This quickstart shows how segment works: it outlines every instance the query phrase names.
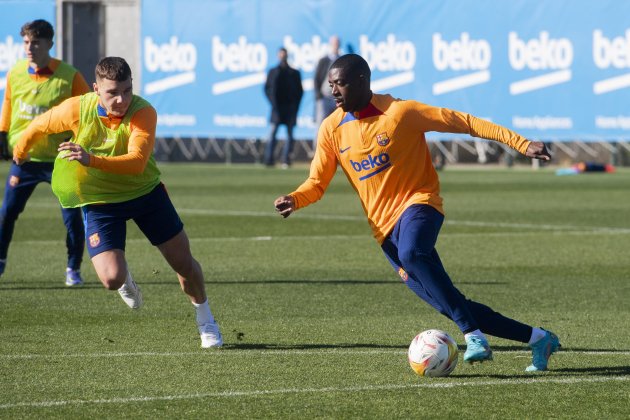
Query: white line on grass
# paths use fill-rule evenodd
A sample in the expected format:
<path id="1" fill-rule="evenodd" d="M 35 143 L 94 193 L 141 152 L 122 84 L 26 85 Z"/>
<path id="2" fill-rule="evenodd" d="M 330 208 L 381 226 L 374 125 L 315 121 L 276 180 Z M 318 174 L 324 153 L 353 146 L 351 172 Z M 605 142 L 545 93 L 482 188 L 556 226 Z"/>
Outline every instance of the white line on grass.
<path id="1" fill-rule="evenodd" d="M 583 377 L 551 378 L 545 377 L 514 379 L 475 381 L 431 382 L 411 384 L 399 384 L 371 385 L 344 387 L 300 388 L 291 388 L 266 390 L 228 391 L 158 396 L 144 396 L 134 397 L 85 400 L 66 400 L 31 402 L 24 402 L 0 404 L 0 409 L 9 409 L 23 407 L 51 407 L 73 405 L 96 404 L 122 404 L 138 402 L 167 401 L 193 399 L 241 397 L 252 397 L 272 395 L 318 393 L 350 393 L 376 391 L 390 391 L 427 388 L 446 388 L 492 386 L 519 385 L 525 385 L 545 383 L 556 384 L 573 384 L 611 382 L 622 382 L 630 380 L 629 376 L 601 376 L 597 377 L 587 376 Z"/>
<path id="2" fill-rule="evenodd" d="M 488 222 L 480 221 L 451 220 L 447 218 L 444 223 L 445 225 L 478 227 L 487 227 L 513 229 L 526 229 L 532 232 L 508 232 L 442 233 L 441 236 L 450 235 L 510 236 L 518 234 L 537 234 L 541 231 L 548 231 L 579 235 L 590 234 L 630 234 L 630 228 L 618 227 L 596 226 L 557 225 L 545 224 L 517 223 Z M 272 211 L 267 212 L 236 210 L 224 210 L 181 208 L 177 210 L 181 214 L 236 217 L 267 217 L 280 218 L 278 214 Z M 314 213 L 300 213 L 293 217 L 307 219 L 351 221 L 365 221 L 365 216 L 359 215 L 322 214 Z M 282 239 L 299 239 L 303 238 L 316 239 L 327 239 L 365 237 L 364 235 L 333 235 L 327 236 L 283 236 Z M 219 241 L 230 240 L 273 240 L 271 236 L 255 237 L 203 238 L 190 238 L 194 240 L 215 240 Z M 47 203 L 33 204 L 38 207 L 52 207 Z M 22 241 L 39 243 L 50 242 L 58 243 L 57 241 Z M 128 240 L 129 241 L 147 241 L 143 239 Z"/>
<path id="3" fill-rule="evenodd" d="M 447 218 L 444 223 L 447 225 L 462 226 L 511 228 L 520 229 L 549 230 L 553 231 L 562 230 L 580 230 L 624 233 L 630 233 L 630 228 L 614 227 L 579 226 L 569 225 L 532 224 L 524 223 L 508 223 L 458 220 L 450 220 Z M 277 213 L 271 212 L 242 211 L 226 210 L 196 209 L 182 208 L 177 210 L 182 214 L 201 215 L 228 216 L 270 217 L 280 217 Z M 364 221 L 366 217 L 362 216 L 331 214 L 303 213 L 301 214 L 296 214 L 297 217 L 309 219 L 331 220 Z"/>
<path id="4" fill-rule="evenodd" d="M 588 232 L 630 234 L 630 228 L 620 227 L 594 226 L 558 225 L 546 224 L 520 223 L 485 222 L 479 221 L 453 220 L 446 218 L 444 225 L 480 227 L 492 227 L 522 229 L 530 229 L 540 232 L 541 230 L 548 231 L 576 231 L 579 235 Z M 266 217 L 277 218 L 281 217 L 275 212 L 271 211 L 220 210 L 208 209 L 182 208 L 177 208 L 179 214 L 216 216 L 239 217 Z M 301 212 L 292 217 L 297 218 L 327 220 L 354 221 L 365 221 L 365 216 L 361 215 L 326 214 L 306 212 Z M 28 206 L 52 208 L 54 205 L 47 203 L 33 203 Z"/>
<path id="5" fill-rule="evenodd" d="M 276 236 L 234 237 L 189 237 L 189 241 L 197 243 L 204 242 L 262 242 L 280 240 L 284 242 L 292 240 L 308 240 L 312 241 L 321 240 L 370 240 L 373 238 L 367 233 L 363 235 L 298 235 Z M 457 233 L 451 232 L 441 232 L 439 236 L 444 238 L 481 236 L 489 238 L 496 237 L 518 237 L 540 235 L 540 231 L 533 231 L 517 232 L 461 232 Z M 548 235 L 572 235 L 576 236 L 599 235 L 625 235 L 630 233 L 630 230 L 611 228 L 592 229 L 594 230 L 578 230 L 574 231 L 566 230 L 557 230 L 546 234 Z M 35 245 L 48 245 L 59 244 L 58 240 L 17 240 L 13 241 L 20 244 Z M 148 243 L 147 238 L 133 238 L 125 240 L 128 243 Z"/>
<path id="6" fill-rule="evenodd" d="M 242 350 L 236 349 L 231 350 L 225 349 L 216 349 L 218 350 L 190 352 L 128 352 L 94 353 L 38 354 L 0 354 L 0 359 L 32 359 L 45 358 L 49 359 L 60 358 L 107 358 L 130 357 L 168 357 L 199 356 L 203 357 L 236 356 L 243 355 L 244 353 L 258 355 L 277 355 L 281 356 L 286 355 L 297 355 L 301 356 L 312 355 L 345 355 L 349 354 L 356 355 L 385 354 L 405 354 L 407 351 L 403 349 L 380 349 L 366 350 L 344 349 L 246 349 Z M 621 351 L 581 350 L 577 351 L 569 350 L 562 350 L 554 354 L 554 356 L 563 355 L 589 355 L 630 356 L 630 351 Z M 521 354 L 529 356 L 531 350 L 495 350 L 494 354 Z"/>

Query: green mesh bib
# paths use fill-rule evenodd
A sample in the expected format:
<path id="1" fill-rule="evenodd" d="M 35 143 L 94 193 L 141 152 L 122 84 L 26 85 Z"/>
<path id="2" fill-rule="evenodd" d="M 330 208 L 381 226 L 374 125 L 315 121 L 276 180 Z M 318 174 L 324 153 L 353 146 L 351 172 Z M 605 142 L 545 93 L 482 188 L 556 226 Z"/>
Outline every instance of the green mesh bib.
<path id="1" fill-rule="evenodd" d="M 119 203 L 143 196 L 148 193 L 159 184 L 160 173 L 152 154 L 149 159 L 143 173 L 135 175 L 114 174 L 90 167 L 86 167 L 75 161 L 68 161 L 61 157 L 64 152 L 60 152 L 55 161 L 52 179 L 52 189 L 63 207 L 70 208 L 83 206 L 89 204 Z M 130 121 L 135 112 L 149 105 L 147 101 L 134 95 L 129 108 L 119 127 L 115 130 L 107 128 L 101 121 L 97 113 L 98 97 L 97 93 L 88 93 L 80 98 L 80 118 L 78 132 L 74 141 L 90 153 L 97 156 L 119 156 L 127 153 L 130 133 Z"/>
<path id="2" fill-rule="evenodd" d="M 28 60 L 21 60 L 11 69 L 9 82 L 11 91 L 11 122 L 8 136 L 11 149 L 15 146 L 23 132 L 34 118 L 66 99 L 72 96 L 72 83 L 77 70 L 69 65 L 61 62 L 49 79 L 41 83 L 37 83 L 28 75 Z M 29 153 L 31 161 L 39 161 L 52 162 L 57 155 L 57 148 L 59 143 L 72 137 L 72 131 L 49 135 L 46 140 L 39 141 Z"/>

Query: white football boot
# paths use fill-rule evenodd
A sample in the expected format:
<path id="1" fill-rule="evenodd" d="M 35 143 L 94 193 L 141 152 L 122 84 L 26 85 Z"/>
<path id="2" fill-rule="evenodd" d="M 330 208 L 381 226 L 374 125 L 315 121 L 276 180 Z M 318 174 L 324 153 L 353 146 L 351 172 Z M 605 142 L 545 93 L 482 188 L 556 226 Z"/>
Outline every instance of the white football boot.
<path id="1" fill-rule="evenodd" d="M 222 336 L 217 323 L 213 321 L 198 326 L 200 334 L 201 340 L 201 347 L 204 348 L 221 347 L 223 343 Z"/>
<path id="2" fill-rule="evenodd" d="M 142 294 L 139 288 L 134 281 L 129 273 L 125 282 L 122 287 L 117 290 L 123 300 L 130 308 L 135 309 L 140 308 L 143 302 Z"/>

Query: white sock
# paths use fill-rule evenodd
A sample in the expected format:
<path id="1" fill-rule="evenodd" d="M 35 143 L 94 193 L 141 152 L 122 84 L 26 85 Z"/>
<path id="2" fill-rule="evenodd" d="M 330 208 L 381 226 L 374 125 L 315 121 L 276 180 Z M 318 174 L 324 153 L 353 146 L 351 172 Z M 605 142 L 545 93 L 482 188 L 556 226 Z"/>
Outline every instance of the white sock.
<path id="1" fill-rule="evenodd" d="M 487 340 L 484 334 L 478 329 L 466 334 L 465 335 L 465 339 L 467 339 L 472 336 L 476 336 L 481 338 L 487 341 Z"/>
<path id="2" fill-rule="evenodd" d="M 195 308 L 196 312 L 196 321 L 198 325 L 202 325 L 208 323 L 213 323 L 214 319 L 209 306 L 208 299 L 206 301 L 200 304 L 192 303 Z"/>
<path id="3" fill-rule="evenodd" d="M 528 345 L 531 345 L 535 343 L 541 339 L 546 335 L 546 331 L 542 330 L 541 328 L 533 327 L 532 332 Z"/>

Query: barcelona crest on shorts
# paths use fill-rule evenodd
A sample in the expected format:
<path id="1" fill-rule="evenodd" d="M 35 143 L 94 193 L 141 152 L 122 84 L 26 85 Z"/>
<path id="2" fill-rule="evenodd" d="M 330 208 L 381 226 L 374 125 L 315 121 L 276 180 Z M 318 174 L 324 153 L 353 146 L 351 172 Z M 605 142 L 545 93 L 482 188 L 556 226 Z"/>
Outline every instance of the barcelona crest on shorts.
<path id="1" fill-rule="evenodd" d="M 407 282 L 408 280 L 408 275 L 405 270 L 401 267 L 400 267 L 398 271 L 398 273 L 401 278 L 404 282 Z"/>
<path id="2" fill-rule="evenodd" d="M 97 247 L 100 243 L 100 238 L 98 233 L 95 233 L 89 236 L 89 244 L 91 248 L 93 248 Z"/>
<path id="3" fill-rule="evenodd" d="M 382 146 L 386 146 L 390 141 L 389 137 L 388 137 L 387 133 L 376 134 L 376 138 L 378 145 Z"/>

